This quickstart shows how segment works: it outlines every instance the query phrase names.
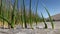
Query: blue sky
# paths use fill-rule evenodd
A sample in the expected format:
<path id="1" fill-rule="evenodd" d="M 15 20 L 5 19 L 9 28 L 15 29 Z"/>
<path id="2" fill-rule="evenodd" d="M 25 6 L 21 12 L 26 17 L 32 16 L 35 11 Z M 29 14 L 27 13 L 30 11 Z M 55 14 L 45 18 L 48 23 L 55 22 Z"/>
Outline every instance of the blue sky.
<path id="1" fill-rule="evenodd" d="M 44 4 L 48 9 L 51 16 L 57 14 L 59 14 L 60 12 L 60 0 L 39 0 L 38 9 L 38 15 L 39 13 L 39 16 L 41 11 L 46 19 L 48 16 L 48 15 L 43 7 L 41 3 L 45 3 Z M 35 4 L 37 0 L 32 0 L 32 11 L 35 11 L 36 4 Z M 29 6 L 29 0 L 25 0 L 26 8 L 30 7 Z M 19 0 L 18 4 L 19 4 L 20 7 L 20 0 Z"/>
<path id="2" fill-rule="evenodd" d="M 51 16 L 57 14 L 59 14 L 60 12 L 60 0 L 40 0 L 41 2 L 45 4 L 45 5 L 48 9 L 51 15 Z M 48 16 L 45 10 L 41 4 L 40 3 L 40 8 L 38 10 L 38 14 L 40 10 L 43 14 L 46 19 Z"/>

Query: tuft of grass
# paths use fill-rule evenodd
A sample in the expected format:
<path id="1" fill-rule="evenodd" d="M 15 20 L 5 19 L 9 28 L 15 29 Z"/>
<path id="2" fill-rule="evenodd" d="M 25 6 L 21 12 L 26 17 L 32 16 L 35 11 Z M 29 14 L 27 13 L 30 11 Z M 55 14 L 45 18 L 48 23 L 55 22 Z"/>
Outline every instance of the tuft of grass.
<path id="1" fill-rule="evenodd" d="M 54 29 L 54 24 L 49 12 L 45 5 L 42 3 L 42 5 L 45 9 L 49 17 L 49 19 L 51 23 L 52 29 Z"/>
<path id="2" fill-rule="evenodd" d="M 33 21 L 36 22 L 36 26 L 37 25 L 37 21 L 38 22 L 40 18 L 37 13 L 38 7 L 38 1 L 40 0 L 37 0 L 36 7 L 35 6 L 36 10 L 36 12 L 33 16 L 32 8 L 31 10 L 32 6 L 31 3 L 32 5 L 32 0 L 30 0 L 29 4 L 29 8 L 28 15 L 27 14 L 27 10 L 25 4 L 26 6 L 25 1 L 26 0 L 22 0 L 22 2 L 20 6 L 21 6 L 20 9 L 21 7 L 21 12 L 19 12 L 18 7 L 18 0 L 14 0 L 16 2 L 11 2 L 13 0 L 9 0 L 6 1 L 6 4 L 4 3 L 5 1 L 5 0 L 3 0 L 4 1 L 3 3 L 1 0 L 0 1 L 0 16 L 1 20 L 0 21 L 5 20 L 2 22 L 6 21 L 8 24 L 9 26 L 10 24 L 11 28 L 15 28 L 13 27 L 17 24 L 15 23 L 21 23 L 22 22 L 21 26 L 22 24 L 22 28 L 24 23 L 25 28 L 27 28 L 27 24 L 31 24 L 30 25 L 32 29 Z M 47 27 L 47 23 L 46 25 L 45 20 L 42 13 L 41 13 L 45 26 L 46 29 Z M 45 7 L 46 11 L 49 11 L 46 9 Z M 47 12 L 49 16 L 50 16 L 48 12 Z M 51 19 L 50 17 L 50 20 L 52 23 Z M 3 8 L 4 6 L 5 8 L 6 9 Z M 8 2 L 7 2 L 8 1 L 10 2 Z M 10 7 L 7 7 L 8 6 Z M 20 16 L 20 14 L 21 14 L 21 15 Z M 28 22 L 30 23 L 27 23 Z M 52 26 L 53 28 L 53 25 Z"/>
<path id="3" fill-rule="evenodd" d="M 49 12 L 47 8 L 45 7 L 44 7 L 49 17 L 50 23 L 51 21 L 52 29 L 54 29 L 54 24 Z"/>

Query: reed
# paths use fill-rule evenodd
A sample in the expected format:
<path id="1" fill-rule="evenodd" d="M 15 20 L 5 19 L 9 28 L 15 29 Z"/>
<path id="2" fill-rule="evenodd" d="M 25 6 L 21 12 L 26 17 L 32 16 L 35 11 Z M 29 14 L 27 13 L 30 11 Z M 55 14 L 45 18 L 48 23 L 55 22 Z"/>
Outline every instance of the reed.
<path id="1" fill-rule="evenodd" d="M 36 19 L 35 17 L 36 23 L 36 27 L 37 25 L 37 18 L 38 12 L 37 14 L 38 6 L 39 0 L 37 0 L 36 5 Z"/>
<path id="2" fill-rule="evenodd" d="M 0 0 L 0 16 L 2 13 L 2 0 Z M 0 20 L 1 20 L 1 19 L 0 18 Z"/>
<path id="3" fill-rule="evenodd" d="M 30 24 L 30 25 L 32 29 L 32 17 L 31 12 L 32 14 L 31 9 L 31 1 L 33 0 L 30 0 L 29 8 L 29 12 L 30 22 L 29 20 Z"/>
<path id="4" fill-rule="evenodd" d="M 33 14 L 33 12 L 31 8 L 32 8 L 32 0 L 29 0 L 29 11 L 27 12 L 27 9 L 26 9 L 26 4 L 25 3 L 26 0 L 21 0 L 21 5 L 20 6 L 22 6 L 20 7 L 21 8 L 21 10 L 18 9 L 18 0 L 14 0 L 14 3 L 13 2 L 11 2 L 12 0 L 4 0 L 2 1 L 2 0 L 0 0 L 1 2 L 0 2 L 0 21 L 2 21 L 3 23 L 6 23 L 4 21 L 6 21 L 8 23 L 8 25 L 10 25 L 11 28 L 14 28 L 16 24 L 18 25 L 20 23 L 20 25 L 22 25 L 22 28 L 23 28 L 23 23 L 25 28 L 27 28 L 27 26 L 29 24 L 31 26 L 31 28 L 33 28 L 32 26 L 33 26 L 33 22 L 35 22 L 37 27 L 38 20 L 39 22 L 42 22 L 43 20 L 46 29 L 47 28 L 47 25 L 42 13 L 41 13 L 42 18 L 41 17 L 39 17 L 39 15 L 38 15 L 38 3 L 39 3 L 39 0 L 37 0 L 37 2 L 36 2 L 36 7 L 35 7 L 36 9 L 35 10 L 36 10 L 35 14 Z M 52 25 L 52 28 L 54 28 L 53 22 L 51 17 L 46 7 L 44 7 L 49 16 L 49 18 Z M 5 4 L 4 2 L 6 2 Z M 8 8 L 7 6 L 9 6 Z M 29 14 L 27 15 L 27 13 Z M 5 1 L 3 2 L 3 1 Z M 3 8 L 3 7 L 5 7 Z M 7 2 L 8 1 L 8 2 Z M 29 22 L 29 23 L 28 23 Z"/>
<path id="5" fill-rule="evenodd" d="M 48 28 L 46 22 L 45 18 L 44 18 L 42 13 L 41 13 L 43 24 L 44 22 L 45 27 L 43 28 L 47 29 Z"/>
<path id="6" fill-rule="evenodd" d="M 21 23 L 23 29 L 23 23 L 24 25 L 23 20 L 23 0 L 20 0 L 20 5 L 21 9 L 20 7 L 21 11 Z"/>
<path id="7" fill-rule="evenodd" d="M 25 5 L 25 4 L 24 0 L 23 1 L 23 9 L 24 21 L 25 28 L 27 28 L 26 16 Z"/>
<path id="8" fill-rule="evenodd" d="M 46 6 L 42 3 L 42 5 L 46 11 L 49 17 L 49 19 L 51 23 L 52 29 L 54 29 L 54 24 L 51 16 L 50 15 L 50 14 Z"/>
<path id="9" fill-rule="evenodd" d="M 49 17 L 50 23 L 51 21 L 52 29 L 54 29 L 54 24 L 49 12 L 47 8 L 45 7 L 44 7 Z"/>
<path id="10" fill-rule="evenodd" d="M 16 9 L 15 8 L 17 4 L 16 5 L 17 1 L 18 0 L 15 0 L 13 7 L 11 18 L 11 28 L 14 28 L 15 22 L 15 11 Z"/>

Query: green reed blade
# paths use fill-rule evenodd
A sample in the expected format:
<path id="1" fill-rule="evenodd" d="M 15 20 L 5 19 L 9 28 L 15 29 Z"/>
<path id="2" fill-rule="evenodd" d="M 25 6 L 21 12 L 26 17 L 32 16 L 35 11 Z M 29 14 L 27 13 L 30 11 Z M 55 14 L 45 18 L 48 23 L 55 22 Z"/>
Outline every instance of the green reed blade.
<path id="1" fill-rule="evenodd" d="M 15 0 L 12 13 L 11 20 L 11 28 L 14 28 L 15 22 L 15 13 L 14 15 L 15 11 L 15 7 L 17 4 L 16 5 L 17 1 L 18 0 Z"/>
<path id="2" fill-rule="evenodd" d="M 26 17 L 25 5 L 25 4 L 24 0 L 23 1 L 23 9 L 24 21 L 25 28 L 27 28 Z"/>
<path id="3" fill-rule="evenodd" d="M 47 8 L 45 7 L 44 7 L 49 17 L 50 23 L 51 21 L 52 29 L 54 29 L 54 24 L 49 12 Z"/>
<path id="4" fill-rule="evenodd" d="M 35 17 L 36 23 L 36 27 L 37 25 L 37 17 L 38 13 L 37 15 L 38 6 L 39 0 L 37 0 L 36 9 L 36 19 Z"/>
<path id="5" fill-rule="evenodd" d="M 46 22 L 46 20 L 44 18 L 42 12 L 41 14 L 45 27 L 45 29 L 48 28 Z"/>
<path id="6" fill-rule="evenodd" d="M 29 12 L 30 22 L 31 29 L 32 27 L 32 23 L 33 25 L 32 20 L 32 16 L 31 5 L 32 0 L 30 0 L 29 8 Z"/>
<path id="7" fill-rule="evenodd" d="M 0 15 L 0 18 L 4 20 L 10 25 L 11 25 L 9 21 L 7 19 Z"/>

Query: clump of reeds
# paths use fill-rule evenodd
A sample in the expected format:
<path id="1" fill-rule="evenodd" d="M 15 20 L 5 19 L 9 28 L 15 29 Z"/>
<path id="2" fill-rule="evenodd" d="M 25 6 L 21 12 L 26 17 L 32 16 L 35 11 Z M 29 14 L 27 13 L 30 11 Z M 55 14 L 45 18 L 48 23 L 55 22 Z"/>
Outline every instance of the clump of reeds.
<path id="1" fill-rule="evenodd" d="M 29 1 L 29 9 L 28 14 L 27 16 L 27 11 L 25 3 L 26 0 L 21 0 L 21 6 L 20 4 L 21 8 L 20 6 L 21 10 L 18 10 L 18 0 L 12 0 L 15 2 L 11 2 L 11 0 L 8 0 L 10 2 L 7 2 L 7 0 L 3 0 L 0 0 L 0 21 L 4 22 L 3 23 L 4 26 L 5 20 L 7 22 L 9 26 L 7 27 L 14 28 L 17 23 L 18 26 L 18 24 L 22 25 L 22 29 L 23 27 L 23 23 L 24 25 L 24 27 L 27 28 L 27 24 L 30 24 L 31 28 L 34 28 L 32 27 L 34 23 L 33 22 L 37 23 L 36 24 L 36 27 L 38 22 L 42 22 L 43 21 L 45 25 L 45 28 L 47 28 L 47 23 L 46 25 L 45 17 L 44 19 L 42 12 L 41 15 L 43 17 L 39 17 L 37 10 L 38 10 L 38 5 L 39 1 L 38 3 L 39 0 L 37 0 L 36 5 L 36 11 L 34 15 L 31 8 L 32 8 L 32 0 Z M 44 7 L 46 11 L 48 14 L 50 21 L 52 25 L 52 28 L 54 28 L 54 25 L 51 17 L 46 7 Z M 5 3 L 3 2 L 4 1 L 5 1 Z M 2 8 L 5 7 L 4 9 Z M 3 7 L 3 5 L 4 5 L 4 6 Z M 10 7 L 7 7 L 8 6 Z M 28 22 L 30 23 L 27 23 Z"/>
<path id="2" fill-rule="evenodd" d="M 54 24 L 49 12 L 47 8 L 45 7 L 44 7 L 49 17 L 50 23 L 51 21 L 52 29 L 54 29 Z"/>

